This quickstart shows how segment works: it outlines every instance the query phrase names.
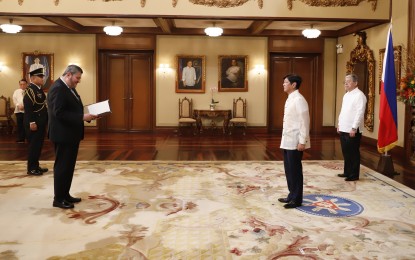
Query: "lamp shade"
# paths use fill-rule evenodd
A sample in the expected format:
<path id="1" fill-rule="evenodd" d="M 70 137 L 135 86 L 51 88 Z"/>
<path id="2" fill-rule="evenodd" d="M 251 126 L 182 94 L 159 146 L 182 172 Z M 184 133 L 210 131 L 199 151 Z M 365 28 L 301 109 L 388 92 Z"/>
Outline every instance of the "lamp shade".
<path id="1" fill-rule="evenodd" d="M 22 27 L 18 25 L 14 24 L 13 23 L 13 19 L 10 19 L 10 23 L 8 24 L 4 24 L 0 25 L 1 30 L 6 33 L 10 33 L 14 34 L 20 32 L 22 29 Z"/>
<path id="2" fill-rule="evenodd" d="M 304 29 L 302 32 L 303 35 L 307 38 L 317 38 L 321 33 L 321 31 L 317 29 L 313 28 L 313 26 L 310 27 L 312 28 Z"/>
<path id="3" fill-rule="evenodd" d="M 204 30 L 205 34 L 211 37 L 217 37 L 221 35 L 222 35 L 223 31 L 223 29 L 219 27 L 216 27 L 214 23 L 213 27 L 209 27 Z"/>
<path id="4" fill-rule="evenodd" d="M 115 26 L 113 23 L 113 25 L 104 27 L 104 29 L 103 29 L 106 34 L 112 36 L 116 36 L 120 35 L 123 31 L 123 28 L 119 26 Z"/>

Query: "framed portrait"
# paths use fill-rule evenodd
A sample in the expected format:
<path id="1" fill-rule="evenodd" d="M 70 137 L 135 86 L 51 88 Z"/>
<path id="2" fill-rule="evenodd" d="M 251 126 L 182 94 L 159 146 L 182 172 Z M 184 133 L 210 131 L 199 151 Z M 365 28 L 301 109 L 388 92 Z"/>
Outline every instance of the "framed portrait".
<path id="1" fill-rule="evenodd" d="M 177 71 L 176 78 L 176 93 L 205 93 L 205 56 L 185 55 L 178 55 L 176 61 L 176 67 Z"/>
<path id="2" fill-rule="evenodd" d="M 394 62 L 395 66 L 396 84 L 396 88 L 398 89 L 400 88 L 401 68 L 402 63 L 401 62 L 402 50 L 402 46 L 398 45 L 400 46 L 394 46 Z M 381 87 L 380 89 L 382 76 L 384 58 L 386 49 L 384 48 L 379 50 L 379 95 L 381 92 Z"/>
<path id="3" fill-rule="evenodd" d="M 218 60 L 219 64 L 218 66 L 219 70 L 219 78 L 218 91 L 223 92 L 244 92 L 248 91 L 247 71 L 248 65 L 248 56 L 235 55 L 237 56 L 219 56 Z"/>
<path id="4" fill-rule="evenodd" d="M 54 78 L 54 53 L 44 53 L 35 51 L 37 52 L 26 52 L 22 53 L 22 78 L 25 78 L 30 83 L 30 78 L 29 73 L 32 69 L 39 68 L 44 68 L 44 73 L 45 73 L 43 89 L 47 91 L 53 82 Z"/>

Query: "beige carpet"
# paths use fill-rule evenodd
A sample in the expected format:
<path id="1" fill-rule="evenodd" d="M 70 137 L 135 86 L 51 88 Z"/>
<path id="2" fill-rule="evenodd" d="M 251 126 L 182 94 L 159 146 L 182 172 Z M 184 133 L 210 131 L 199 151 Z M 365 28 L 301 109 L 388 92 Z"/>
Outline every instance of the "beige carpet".
<path id="1" fill-rule="evenodd" d="M 357 182 L 347 182 L 335 175 L 342 173 L 342 161 L 303 161 L 305 179 L 303 208 L 285 210 L 277 198 L 286 196 L 286 184 L 282 162 L 263 161 L 259 162 L 167 162 L 155 161 L 133 162 L 111 161 L 94 161 L 90 162 L 78 162 L 71 191 L 73 195 L 82 197 L 83 201 L 72 210 L 64 210 L 52 207 L 53 191 L 53 172 L 40 177 L 25 175 L 25 162 L 0 162 L 0 259 L 193 259 L 409 259 L 415 259 L 415 191 L 404 186 L 365 167 L 361 167 L 361 179 Z M 53 162 L 43 162 L 42 166 L 53 168 Z"/>

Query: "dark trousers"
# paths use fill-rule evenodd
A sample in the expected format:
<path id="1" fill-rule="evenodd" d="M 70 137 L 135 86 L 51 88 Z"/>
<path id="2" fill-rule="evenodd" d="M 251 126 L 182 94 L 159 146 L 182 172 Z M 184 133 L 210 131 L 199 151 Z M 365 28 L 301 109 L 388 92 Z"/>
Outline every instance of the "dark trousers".
<path id="1" fill-rule="evenodd" d="M 350 137 L 349 133 L 340 132 L 340 139 L 343 157 L 344 157 L 344 173 L 346 177 L 353 178 L 359 178 L 360 168 L 360 142 L 362 134 L 360 133 L 356 133 L 355 137 Z"/>
<path id="2" fill-rule="evenodd" d="M 73 177 L 80 141 L 76 141 L 71 143 L 54 143 L 55 151 L 54 176 L 54 199 L 58 200 L 62 200 L 67 199 L 70 195 L 70 190 Z"/>
<path id="3" fill-rule="evenodd" d="M 284 166 L 287 183 L 289 194 L 286 198 L 290 201 L 295 201 L 295 203 L 301 204 L 303 199 L 303 179 L 302 160 L 303 152 L 296 150 L 284 150 Z"/>
<path id="4" fill-rule="evenodd" d="M 17 141 L 24 141 L 25 139 L 24 119 L 24 113 L 15 113 L 17 125 Z"/>
<path id="5" fill-rule="evenodd" d="M 38 129 L 36 131 L 32 131 L 28 130 L 27 137 L 29 143 L 28 148 L 28 162 L 27 167 L 28 171 L 33 170 L 35 170 L 39 168 L 39 161 L 44 141 L 46 129 L 46 124 L 39 124 L 37 125 Z"/>

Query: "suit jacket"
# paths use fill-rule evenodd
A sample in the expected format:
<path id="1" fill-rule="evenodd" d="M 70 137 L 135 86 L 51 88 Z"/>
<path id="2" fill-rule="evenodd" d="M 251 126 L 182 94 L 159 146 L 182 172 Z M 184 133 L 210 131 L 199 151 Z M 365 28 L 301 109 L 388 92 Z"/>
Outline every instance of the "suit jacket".
<path id="1" fill-rule="evenodd" d="M 48 118 L 48 114 L 46 104 L 46 96 L 42 89 L 39 89 L 35 84 L 31 83 L 25 91 L 23 99 L 23 103 L 25 108 L 25 128 L 29 130 L 29 122 L 36 122 L 37 125 L 40 126 L 44 125 L 46 127 L 47 122 Z"/>
<path id="2" fill-rule="evenodd" d="M 52 142 L 57 143 L 78 142 L 84 138 L 84 122 L 83 118 L 84 114 L 84 108 L 80 97 L 74 88 L 74 94 L 60 78 L 53 83 L 54 84 L 50 87 L 47 98 L 49 118 L 49 138 Z"/>

